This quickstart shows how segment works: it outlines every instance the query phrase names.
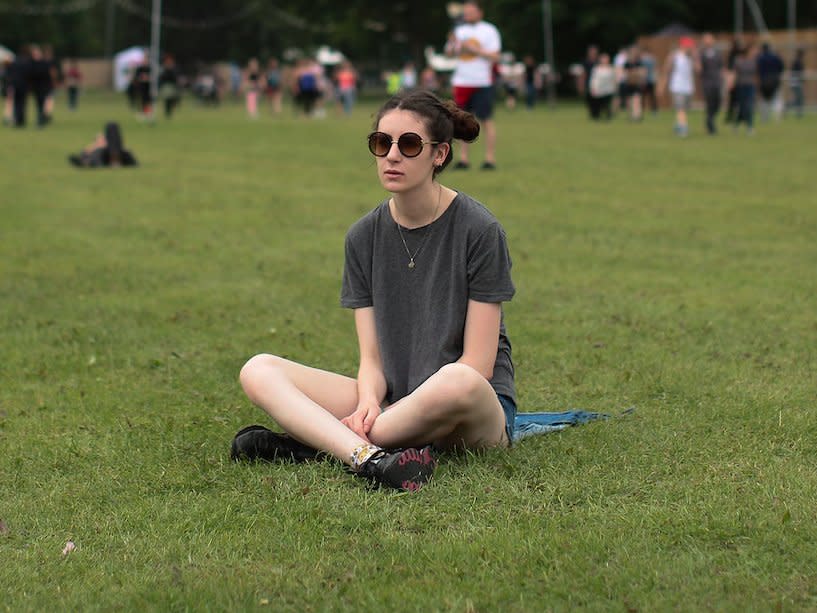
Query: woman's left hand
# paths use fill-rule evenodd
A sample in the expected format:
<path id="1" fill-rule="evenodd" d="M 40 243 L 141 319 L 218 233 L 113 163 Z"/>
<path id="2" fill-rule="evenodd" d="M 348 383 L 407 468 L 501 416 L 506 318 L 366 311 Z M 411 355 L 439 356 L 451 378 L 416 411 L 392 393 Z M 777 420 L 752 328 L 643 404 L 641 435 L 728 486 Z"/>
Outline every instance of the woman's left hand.
<path id="1" fill-rule="evenodd" d="M 341 422 L 369 443 L 368 435 L 377 418 L 382 411 L 379 405 L 373 403 L 359 404 L 354 413 L 341 420 Z"/>

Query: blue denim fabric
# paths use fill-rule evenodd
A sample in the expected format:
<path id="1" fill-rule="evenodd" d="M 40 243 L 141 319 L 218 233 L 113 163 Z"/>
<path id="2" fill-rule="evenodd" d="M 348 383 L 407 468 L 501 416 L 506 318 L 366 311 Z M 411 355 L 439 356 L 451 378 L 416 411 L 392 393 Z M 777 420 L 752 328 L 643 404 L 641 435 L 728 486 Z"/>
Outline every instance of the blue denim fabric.
<path id="1" fill-rule="evenodd" d="M 505 414 L 505 418 L 506 424 L 505 428 L 509 443 L 513 442 L 513 436 L 517 411 L 516 404 L 512 397 L 502 394 L 496 394 Z"/>
<path id="2" fill-rule="evenodd" d="M 514 421 L 514 425 L 510 439 L 512 443 L 527 437 L 562 430 L 568 427 L 584 424 L 590 421 L 610 418 L 608 414 L 590 412 L 581 410 L 571 410 L 573 411 L 556 412 L 516 413 Z"/>
<path id="3" fill-rule="evenodd" d="M 743 120 L 749 128 L 752 128 L 754 115 L 755 89 L 754 85 L 749 84 L 747 85 L 738 85 L 736 88 L 736 93 L 738 108 L 737 125 Z"/>

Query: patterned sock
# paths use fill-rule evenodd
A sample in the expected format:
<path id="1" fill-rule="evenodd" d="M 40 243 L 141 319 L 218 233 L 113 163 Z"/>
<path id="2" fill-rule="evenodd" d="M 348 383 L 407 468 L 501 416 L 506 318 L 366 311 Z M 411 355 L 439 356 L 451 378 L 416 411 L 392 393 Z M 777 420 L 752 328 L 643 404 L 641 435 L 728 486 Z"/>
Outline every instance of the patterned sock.
<path id="1" fill-rule="evenodd" d="M 363 465 L 374 456 L 377 452 L 383 450 L 379 447 L 371 444 L 365 444 L 357 447 L 351 452 L 351 467 L 353 471 L 358 472 Z"/>

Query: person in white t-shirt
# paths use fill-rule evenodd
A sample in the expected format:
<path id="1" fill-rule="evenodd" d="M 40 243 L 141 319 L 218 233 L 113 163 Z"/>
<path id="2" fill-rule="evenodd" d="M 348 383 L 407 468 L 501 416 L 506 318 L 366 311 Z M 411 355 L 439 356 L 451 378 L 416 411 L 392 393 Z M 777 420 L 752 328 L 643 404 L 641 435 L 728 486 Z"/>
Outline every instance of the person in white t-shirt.
<path id="1" fill-rule="evenodd" d="M 659 90 L 668 91 L 672 98 L 673 106 L 675 110 L 675 121 L 674 132 L 680 137 L 685 138 L 688 134 L 688 114 L 695 89 L 695 73 L 698 62 L 695 47 L 695 42 L 691 37 L 683 36 L 679 38 L 679 47 L 665 59 L 663 83 Z"/>
<path id="2" fill-rule="evenodd" d="M 486 170 L 495 169 L 496 126 L 493 119 L 494 93 L 494 65 L 498 62 L 501 49 L 501 38 L 496 26 L 483 20 L 483 10 L 477 0 L 468 0 L 463 5 L 463 23 L 457 26 L 452 33 L 446 46 L 447 55 L 457 57 L 458 61 L 451 80 L 453 97 L 459 107 L 474 114 L 480 122 L 485 132 L 485 156 L 482 168 Z M 469 168 L 468 147 L 464 142 L 460 148 L 460 157 L 454 168 L 465 169 Z"/>

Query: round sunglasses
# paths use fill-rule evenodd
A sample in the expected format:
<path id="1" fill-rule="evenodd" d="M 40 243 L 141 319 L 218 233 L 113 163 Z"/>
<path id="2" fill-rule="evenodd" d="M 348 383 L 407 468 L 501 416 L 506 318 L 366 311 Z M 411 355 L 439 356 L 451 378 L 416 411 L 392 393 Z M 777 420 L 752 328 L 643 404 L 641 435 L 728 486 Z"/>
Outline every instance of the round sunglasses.
<path id="1" fill-rule="evenodd" d="M 417 157 L 422 151 L 425 144 L 433 145 L 440 144 L 440 141 L 424 141 L 420 135 L 412 132 L 402 133 L 397 140 L 393 140 L 392 136 L 383 132 L 375 131 L 368 135 L 368 146 L 371 153 L 377 157 L 383 157 L 387 156 L 391 148 L 392 144 L 397 143 L 398 149 L 403 156 L 410 158 Z"/>

